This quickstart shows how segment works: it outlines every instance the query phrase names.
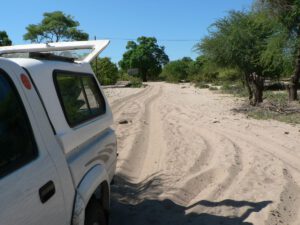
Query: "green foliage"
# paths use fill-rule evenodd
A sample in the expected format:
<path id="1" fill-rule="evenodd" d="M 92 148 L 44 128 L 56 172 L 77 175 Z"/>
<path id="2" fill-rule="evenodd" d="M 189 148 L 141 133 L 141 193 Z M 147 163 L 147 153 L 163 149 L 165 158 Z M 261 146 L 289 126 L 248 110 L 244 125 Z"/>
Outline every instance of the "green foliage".
<path id="1" fill-rule="evenodd" d="M 8 46 L 12 45 L 12 41 L 9 39 L 8 34 L 4 31 L 0 31 L 0 46 Z"/>
<path id="2" fill-rule="evenodd" d="M 40 24 L 31 24 L 26 27 L 27 33 L 23 36 L 24 40 L 29 40 L 36 43 L 47 42 L 54 42 L 70 40 L 88 40 L 88 34 L 78 29 L 79 22 L 74 20 L 72 16 L 67 15 L 60 11 L 55 11 L 42 14 L 44 17 Z"/>
<path id="3" fill-rule="evenodd" d="M 164 50 L 164 47 L 157 44 L 157 40 L 153 37 L 146 37 L 142 36 L 137 39 L 137 42 L 131 41 L 128 42 L 126 47 L 127 51 L 123 55 L 123 59 L 119 63 L 120 67 L 125 71 L 129 69 L 133 69 L 138 68 L 139 72 L 138 76 L 144 81 L 150 80 L 154 80 L 158 79 L 158 75 L 162 72 L 162 66 L 166 64 L 169 60 L 169 59 Z"/>
<path id="4" fill-rule="evenodd" d="M 219 70 L 219 74 L 218 79 L 223 82 L 235 82 L 239 80 L 241 80 L 241 72 L 236 69 L 228 68 L 220 68 Z"/>
<path id="5" fill-rule="evenodd" d="M 220 78 L 220 74 L 224 75 L 221 79 L 227 80 L 228 79 L 235 79 L 231 77 L 226 78 L 226 76 L 232 74 L 226 73 L 222 73 L 228 69 L 221 68 L 205 56 L 199 56 L 195 61 L 187 57 L 185 57 L 180 60 L 173 61 L 169 63 L 164 67 L 160 77 L 165 80 L 169 82 L 179 82 L 180 80 L 184 80 L 193 82 L 197 84 L 208 82 L 211 83 L 217 83 Z M 229 70 L 227 71 L 236 71 L 234 70 Z"/>
<path id="6" fill-rule="evenodd" d="M 216 82 L 218 79 L 219 73 L 219 69 L 220 67 L 216 65 L 213 61 L 208 58 L 204 56 L 203 56 L 196 59 L 196 63 L 199 63 L 197 64 L 202 66 L 198 68 L 200 69 L 197 74 L 193 76 L 192 80 L 209 82 L 212 83 Z"/>
<path id="7" fill-rule="evenodd" d="M 205 37 L 202 42 L 197 45 L 197 49 L 213 61 L 219 65 L 225 67 L 237 68 L 245 74 L 249 74 L 255 71 L 259 74 L 263 75 L 265 71 L 260 62 L 260 56 L 263 50 L 264 42 L 267 37 L 271 35 L 270 25 L 257 20 L 257 15 L 249 13 L 231 11 L 227 17 L 218 20 L 214 23 L 209 36 Z"/>
<path id="8" fill-rule="evenodd" d="M 278 78 L 284 76 L 291 75 L 293 71 L 294 63 L 294 59 L 295 39 L 288 39 L 288 35 L 285 31 L 284 27 L 282 27 L 279 32 L 276 32 L 266 40 L 266 46 L 265 51 L 262 52 L 261 58 L 261 62 L 265 69 L 265 70 L 276 71 L 278 73 L 273 75 Z"/>
<path id="9" fill-rule="evenodd" d="M 126 73 L 124 73 L 120 72 L 119 79 L 121 81 L 130 81 L 129 86 L 133 88 L 139 88 L 143 86 L 142 80 L 138 77 L 136 77 L 129 75 Z"/>
<path id="10" fill-rule="evenodd" d="M 184 59 L 180 60 L 173 61 L 169 63 L 164 67 L 162 72 L 160 76 L 163 79 L 169 82 L 173 82 L 176 83 L 180 81 L 181 80 L 186 80 L 188 79 L 189 71 L 189 64 L 194 61 L 190 60 L 192 59 L 182 58 Z"/>
<path id="11" fill-rule="evenodd" d="M 129 78 L 130 84 L 129 86 L 133 88 L 139 88 L 143 86 L 142 80 L 141 79 L 137 77 L 132 77 L 132 76 Z"/>
<path id="12" fill-rule="evenodd" d="M 117 66 L 113 63 L 111 62 L 110 58 L 105 57 L 103 58 L 98 58 L 91 63 L 92 68 L 101 85 L 112 85 L 116 83 L 118 79 L 118 70 Z"/>
<path id="13" fill-rule="evenodd" d="M 236 68 L 242 73 L 239 75 L 248 74 L 255 72 L 261 75 L 270 76 L 277 73 L 278 68 L 265 70 L 265 69 L 261 62 L 261 56 L 265 48 L 265 41 L 272 33 L 274 27 L 272 23 L 268 23 L 262 16 L 258 14 L 241 12 L 231 11 L 227 17 L 217 20 L 213 25 L 208 36 L 203 39 L 195 48 L 204 55 L 211 61 L 216 63 L 218 66 L 228 68 Z"/>
<path id="14" fill-rule="evenodd" d="M 270 20 L 277 22 L 278 29 L 276 30 L 268 41 L 268 46 L 267 51 L 263 57 L 265 63 L 269 64 L 272 66 L 275 64 L 280 64 L 285 65 L 282 72 L 287 75 L 291 75 L 295 70 L 295 60 L 297 51 L 300 47 L 300 0 L 257 0 L 258 10 L 264 14 L 269 17 Z"/>
<path id="15" fill-rule="evenodd" d="M 238 97 L 246 97 L 248 94 L 246 89 L 242 83 L 240 82 L 230 83 L 232 82 L 226 82 L 222 84 L 221 90 L 222 92 L 227 94 L 231 94 Z"/>
<path id="16" fill-rule="evenodd" d="M 267 12 L 273 19 L 277 19 L 279 21 L 289 30 L 290 34 L 299 34 L 300 30 L 300 16 L 299 18 L 300 12 L 300 1 L 298 0 L 258 0 L 259 5 L 261 10 L 267 11 Z"/>
<path id="17" fill-rule="evenodd" d="M 198 57 L 197 57 L 195 61 L 191 61 L 189 64 L 188 73 L 189 78 L 187 79 L 192 80 L 197 80 L 197 76 L 198 76 L 202 68 L 204 63 L 202 59 L 203 57 L 204 56 L 200 56 Z"/>

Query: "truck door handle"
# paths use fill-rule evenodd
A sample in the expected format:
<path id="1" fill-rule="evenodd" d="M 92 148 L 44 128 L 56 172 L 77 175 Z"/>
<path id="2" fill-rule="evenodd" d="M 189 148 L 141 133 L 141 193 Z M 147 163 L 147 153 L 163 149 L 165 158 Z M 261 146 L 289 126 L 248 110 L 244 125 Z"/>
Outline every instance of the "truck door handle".
<path id="1" fill-rule="evenodd" d="M 55 186 L 53 181 L 50 181 L 48 182 L 39 189 L 39 193 L 40 199 L 43 204 L 49 200 L 55 193 L 56 189 L 55 191 Z"/>

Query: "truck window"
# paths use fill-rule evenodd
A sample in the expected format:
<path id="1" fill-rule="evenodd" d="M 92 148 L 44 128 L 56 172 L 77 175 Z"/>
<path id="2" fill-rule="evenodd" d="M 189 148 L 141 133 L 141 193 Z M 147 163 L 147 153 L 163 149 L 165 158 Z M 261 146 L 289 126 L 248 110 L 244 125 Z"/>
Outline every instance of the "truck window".
<path id="1" fill-rule="evenodd" d="M 34 139 L 32 130 L 26 112 L 16 89 L 6 73 L 0 69 L 0 178 L 12 172 L 26 164 L 36 158 L 38 154 L 36 144 Z"/>
<path id="2" fill-rule="evenodd" d="M 77 125 L 91 119 L 104 114 L 106 110 L 105 106 L 105 102 L 103 96 L 100 91 L 94 77 L 91 75 L 85 74 L 81 74 L 65 72 L 55 72 L 54 80 L 55 80 L 57 92 L 67 121 L 72 128 Z"/>

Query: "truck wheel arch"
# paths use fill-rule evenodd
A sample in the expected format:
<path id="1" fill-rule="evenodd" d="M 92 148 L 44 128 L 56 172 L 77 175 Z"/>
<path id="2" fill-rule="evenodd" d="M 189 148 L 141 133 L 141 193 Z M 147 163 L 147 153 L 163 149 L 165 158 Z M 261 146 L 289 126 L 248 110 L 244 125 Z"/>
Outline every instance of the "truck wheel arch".
<path id="1" fill-rule="evenodd" d="M 110 189 L 109 184 L 109 180 L 107 172 L 102 165 L 96 165 L 88 171 L 81 181 L 77 188 L 75 197 L 74 204 L 72 219 L 72 225 L 83 225 L 85 217 L 85 209 L 89 202 L 92 197 L 96 197 L 97 199 L 101 199 L 102 205 L 105 211 L 108 212 L 110 202 L 109 201 Z"/>

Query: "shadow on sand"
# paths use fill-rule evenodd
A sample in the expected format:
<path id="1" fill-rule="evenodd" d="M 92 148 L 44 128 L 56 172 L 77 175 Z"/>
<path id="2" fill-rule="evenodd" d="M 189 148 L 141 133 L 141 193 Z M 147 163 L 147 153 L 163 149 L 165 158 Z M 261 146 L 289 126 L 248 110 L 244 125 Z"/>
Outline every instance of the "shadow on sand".
<path id="1" fill-rule="evenodd" d="M 179 205 L 168 199 L 158 200 L 158 196 L 162 193 L 160 176 L 154 176 L 138 184 L 133 184 L 127 181 L 127 179 L 120 176 L 116 178 L 116 183 L 112 188 L 112 212 L 110 220 L 110 225 L 157 225 L 183 225 L 187 224 L 194 225 L 252 225 L 254 224 L 244 221 L 253 213 L 258 212 L 273 202 L 270 201 L 255 202 L 243 201 L 237 201 L 229 199 L 217 202 L 203 200 L 187 207 Z M 231 212 L 243 212 L 241 213 L 230 213 L 234 215 L 219 215 L 225 207 L 229 207 Z M 207 211 L 214 212 L 213 213 L 207 213 Z"/>

